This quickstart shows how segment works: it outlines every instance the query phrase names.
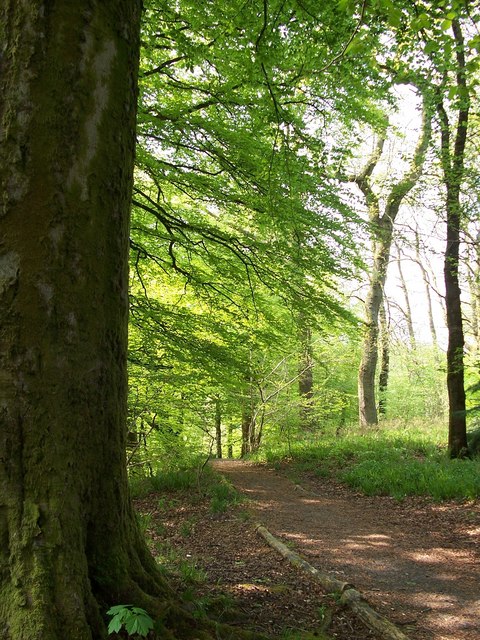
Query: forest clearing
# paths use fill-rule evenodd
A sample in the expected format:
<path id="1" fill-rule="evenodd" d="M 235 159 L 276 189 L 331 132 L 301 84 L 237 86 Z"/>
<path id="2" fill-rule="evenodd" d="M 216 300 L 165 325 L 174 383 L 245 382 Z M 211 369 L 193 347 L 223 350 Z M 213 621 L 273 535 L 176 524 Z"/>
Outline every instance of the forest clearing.
<path id="1" fill-rule="evenodd" d="M 478 557 L 480 478 L 480 7 L 472 0 L 174 0 L 1 0 L 0 19 L 0 640 L 235 640 L 296 639 L 473 640 L 479 636 Z"/>

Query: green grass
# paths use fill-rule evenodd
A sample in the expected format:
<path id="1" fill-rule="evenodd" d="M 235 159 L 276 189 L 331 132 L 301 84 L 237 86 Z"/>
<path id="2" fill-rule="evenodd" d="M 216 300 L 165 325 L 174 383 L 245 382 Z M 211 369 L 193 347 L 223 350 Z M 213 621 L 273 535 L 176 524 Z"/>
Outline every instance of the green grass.
<path id="1" fill-rule="evenodd" d="M 130 490 L 133 498 L 140 498 L 154 492 L 165 493 L 172 495 L 187 491 L 191 494 L 195 493 L 199 496 L 207 496 L 211 502 L 210 508 L 213 513 L 221 513 L 226 511 L 230 505 L 235 505 L 241 503 L 241 496 L 227 480 L 209 467 L 196 464 L 192 462 L 187 468 L 159 470 L 151 477 L 136 477 L 130 478 Z M 159 501 L 159 509 L 166 508 L 174 500 L 163 496 Z"/>
<path id="2" fill-rule="evenodd" d="M 210 510 L 214 513 L 223 513 L 231 506 L 241 503 L 242 498 L 233 486 L 224 477 L 217 477 L 215 482 L 210 485 L 207 493 L 211 500 Z"/>
<path id="3" fill-rule="evenodd" d="M 390 495 L 400 499 L 409 495 L 426 495 L 439 501 L 449 499 L 472 499 L 480 496 L 480 458 L 461 460 L 451 460 L 447 457 L 446 444 L 446 427 L 421 423 L 404 425 L 396 423 L 386 425 L 367 433 L 360 433 L 354 428 L 344 431 L 341 436 L 321 434 L 316 441 L 292 445 L 288 455 L 281 447 L 264 452 L 264 459 L 271 464 L 278 465 L 287 459 L 293 477 L 298 480 L 304 472 L 313 473 L 319 477 L 332 476 L 369 495 Z"/>
<path id="4" fill-rule="evenodd" d="M 420 460 L 404 458 L 386 464 L 381 460 L 375 459 L 359 462 L 350 469 L 340 473 L 340 478 L 350 485 L 361 490 L 368 495 L 389 495 L 400 499 L 410 495 L 424 495 L 433 497 L 437 501 L 452 499 L 474 499 L 480 495 L 480 465 L 478 461 L 466 460 L 430 459 Z"/>

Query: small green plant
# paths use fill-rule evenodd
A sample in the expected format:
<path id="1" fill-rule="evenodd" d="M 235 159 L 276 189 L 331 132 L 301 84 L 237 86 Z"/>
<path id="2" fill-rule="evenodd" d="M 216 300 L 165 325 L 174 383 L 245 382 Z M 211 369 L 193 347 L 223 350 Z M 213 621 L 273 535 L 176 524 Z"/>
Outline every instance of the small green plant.
<path id="1" fill-rule="evenodd" d="M 192 520 L 188 520 L 183 522 L 180 526 L 180 534 L 184 537 L 189 537 L 192 535 L 194 528 L 195 522 Z"/>
<path id="2" fill-rule="evenodd" d="M 207 492 L 211 500 L 210 509 L 213 513 L 223 513 L 231 506 L 241 503 L 241 496 L 231 484 L 224 479 L 220 479 L 218 482 L 212 483 Z"/>
<path id="3" fill-rule="evenodd" d="M 201 584 L 206 582 L 208 578 L 206 571 L 201 568 L 197 568 L 194 563 L 190 560 L 182 560 L 179 564 L 178 568 L 178 572 L 182 579 L 184 583 L 189 584 Z"/>
<path id="4" fill-rule="evenodd" d="M 151 629 L 153 629 L 154 623 L 152 619 L 144 609 L 130 605 L 118 605 L 111 607 L 106 614 L 112 617 L 108 626 L 108 634 L 118 633 L 123 627 L 129 636 L 135 636 L 146 637 Z"/>

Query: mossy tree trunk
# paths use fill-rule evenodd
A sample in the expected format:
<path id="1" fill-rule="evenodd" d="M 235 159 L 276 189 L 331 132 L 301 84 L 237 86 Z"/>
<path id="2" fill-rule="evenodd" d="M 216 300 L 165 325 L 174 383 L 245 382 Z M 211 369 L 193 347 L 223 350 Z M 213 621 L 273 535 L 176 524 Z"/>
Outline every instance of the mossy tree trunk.
<path id="1" fill-rule="evenodd" d="M 379 312 L 380 326 L 380 363 L 379 386 L 379 405 L 378 414 L 385 418 L 387 413 L 387 395 L 390 367 L 390 332 L 389 321 L 387 317 L 386 305 L 384 303 L 380 308 Z"/>
<path id="2" fill-rule="evenodd" d="M 2 46 L 0 89 L 0 177 L 2 193 L 0 255 L 0 399 L 0 639 L 5 640 L 88 640 L 106 637 L 103 612 L 110 603 L 133 603 L 153 609 L 153 597 L 167 594 L 139 532 L 129 500 L 125 461 L 126 421 L 126 372 L 129 209 L 135 138 L 136 82 L 141 1 L 137 0 L 91 0 L 87 2 L 52 2 L 4 0 L 0 10 L 0 39 Z"/>
<path id="3" fill-rule="evenodd" d="M 459 21 L 456 19 L 451 22 L 456 46 L 456 89 L 461 97 L 456 125 L 452 126 L 442 97 L 437 94 L 437 112 L 440 123 L 441 145 L 441 162 L 446 195 L 445 201 L 447 237 L 444 259 L 445 298 L 448 335 L 447 360 L 447 384 L 449 403 L 449 435 L 448 444 L 451 457 L 456 458 L 465 456 L 468 450 L 466 424 L 466 398 L 464 380 L 464 338 L 459 271 L 460 232 L 462 224 L 462 209 L 460 197 L 464 174 L 464 161 L 468 130 L 470 105 L 465 54 L 464 38 Z"/>

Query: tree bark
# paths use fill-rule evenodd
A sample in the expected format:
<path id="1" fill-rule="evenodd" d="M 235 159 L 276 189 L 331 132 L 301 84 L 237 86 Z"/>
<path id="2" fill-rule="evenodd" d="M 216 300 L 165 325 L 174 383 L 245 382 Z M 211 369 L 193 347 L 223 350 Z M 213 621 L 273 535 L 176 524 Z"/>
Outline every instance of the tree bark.
<path id="1" fill-rule="evenodd" d="M 215 422 L 216 444 L 217 458 L 220 459 L 222 458 L 222 422 L 221 403 L 219 398 L 215 398 Z"/>
<path id="2" fill-rule="evenodd" d="M 441 97 L 437 96 L 437 113 L 439 117 L 441 136 L 441 160 L 446 196 L 445 204 L 446 214 L 447 236 L 444 258 L 444 272 L 446 299 L 446 311 L 448 335 L 447 360 L 447 384 L 449 403 L 449 433 L 448 444 L 450 456 L 454 458 L 465 456 L 468 450 L 466 432 L 466 400 L 464 384 L 464 338 L 459 279 L 459 255 L 461 220 L 462 222 L 460 195 L 464 171 L 464 159 L 470 107 L 466 82 L 466 66 L 463 36 L 459 22 L 456 18 L 452 23 L 456 47 L 457 68 L 456 77 L 456 86 L 463 95 L 456 125 L 453 131 L 454 135 L 453 148 L 451 148 L 451 135 L 452 131 L 448 115 Z"/>
<path id="3" fill-rule="evenodd" d="M 379 392 L 379 414 L 385 417 L 387 412 L 387 394 L 390 366 L 390 339 L 389 324 L 387 320 L 387 312 L 386 314 L 385 303 L 380 309 L 379 315 L 380 319 L 380 333 L 381 337 L 380 344 L 380 357 Z"/>
<path id="4" fill-rule="evenodd" d="M 392 231 L 388 229 L 389 219 L 380 215 L 380 208 L 379 201 L 371 187 L 370 180 L 372 173 L 382 154 L 385 138 L 380 136 L 376 148 L 362 174 L 356 177 L 355 181 L 365 196 L 373 234 L 372 247 L 374 257 L 369 289 L 365 303 L 365 330 L 363 339 L 362 354 L 358 376 L 359 419 L 361 427 L 377 424 L 378 420 L 375 393 L 375 380 L 378 355 L 378 316 L 383 297 L 383 286 L 386 275 L 389 255 L 382 249 L 383 243 L 378 244 L 383 222 L 387 238 L 391 241 Z"/>
<path id="5" fill-rule="evenodd" d="M 469 316 L 471 332 L 473 340 L 471 351 L 474 355 L 478 354 L 480 350 L 480 258 L 480 230 L 473 235 L 466 233 L 469 243 L 467 258 L 467 280 L 469 288 L 470 300 L 470 312 Z"/>
<path id="6" fill-rule="evenodd" d="M 308 430 L 313 427 L 313 405 L 312 407 L 314 393 L 313 388 L 314 383 L 313 378 L 313 356 L 312 337 L 310 328 L 306 324 L 304 318 L 300 318 L 299 324 L 300 332 L 300 342 L 301 350 L 299 362 L 299 380 L 300 412 L 300 422 L 302 427 Z"/>
<path id="7" fill-rule="evenodd" d="M 0 13 L 1 68 L 0 87 L 0 179 L 2 188 L 0 258 L 0 541 L 0 639 L 5 640 L 88 640 L 106 637 L 104 609 L 113 603 L 133 602 L 153 610 L 158 606 L 152 598 L 168 594 L 138 529 L 129 499 L 125 460 L 127 380 L 126 376 L 129 213 L 135 138 L 136 85 L 141 4 L 139 0 L 92 0 L 87 3 L 4 0 Z"/>
<path id="8" fill-rule="evenodd" d="M 425 289 L 425 295 L 427 303 L 427 309 L 430 333 L 437 360 L 438 358 L 438 341 L 434 319 L 432 301 L 430 289 L 431 289 L 428 273 L 423 263 L 420 250 L 420 235 L 419 237 L 418 227 L 415 231 L 415 248 L 416 262 L 420 269 L 422 274 L 422 278 Z"/>
<path id="9" fill-rule="evenodd" d="M 228 442 L 227 443 L 227 454 L 228 458 L 233 458 L 233 427 L 231 423 L 229 423 L 227 427 Z"/>
<path id="10" fill-rule="evenodd" d="M 242 434 L 241 457 L 243 458 L 254 450 L 255 446 L 255 421 L 250 402 L 242 407 Z"/>
<path id="11" fill-rule="evenodd" d="M 416 350 L 416 340 L 414 330 L 412 313 L 409 294 L 401 262 L 402 258 L 400 246 L 397 243 L 396 247 L 397 251 L 397 265 L 399 274 L 400 284 L 403 293 L 405 304 L 404 314 L 406 320 L 409 339 L 411 349 Z"/>

